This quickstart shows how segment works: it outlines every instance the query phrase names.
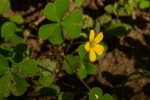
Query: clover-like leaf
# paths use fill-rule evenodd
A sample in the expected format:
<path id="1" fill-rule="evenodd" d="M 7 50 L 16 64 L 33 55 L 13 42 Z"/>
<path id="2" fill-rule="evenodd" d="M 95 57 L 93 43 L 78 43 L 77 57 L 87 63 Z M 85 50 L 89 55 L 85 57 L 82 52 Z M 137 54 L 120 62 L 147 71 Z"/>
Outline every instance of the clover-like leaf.
<path id="1" fill-rule="evenodd" d="M 50 86 L 54 79 L 55 78 L 51 75 L 47 76 L 41 76 L 39 79 L 39 81 L 42 85 L 43 86 L 47 87 Z"/>
<path id="2" fill-rule="evenodd" d="M 23 78 L 19 76 L 14 73 L 13 72 L 12 76 L 10 88 L 12 94 L 16 96 L 20 96 L 21 95 L 26 91 L 28 86 L 29 86 L 24 78 Z"/>
<path id="3" fill-rule="evenodd" d="M 9 88 L 11 79 L 11 75 L 10 71 L 7 71 L 0 79 L 0 94 L 4 97 L 8 97 L 10 93 L 10 86 Z"/>
<path id="4" fill-rule="evenodd" d="M 56 8 L 57 15 L 60 21 L 62 19 L 65 14 L 68 10 L 69 8 L 70 0 L 55 0 L 54 4 Z"/>
<path id="5" fill-rule="evenodd" d="M 52 3 L 48 3 L 45 7 L 44 12 L 44 16 L 51 21 L 58 22 L 59 22 L 59 19 L 57 14 L 55 5 Z"/>
<path id="6" fill-rule="evenodd" d="M 150 8 L 150 1 L 148 0 L 142 0 L 139 5 L 140 8 L 143 9 Z"/>
<path id="7" fill-rule="evenodd" d="M 7 61 L 5 57 L 4 56 L 0 54 L 0 76 L 5 73 L 5 72 L 9 70 L 9 66 Z"/>
<path id="8" fill-rule="evenodd" d="M 91 63 L 85 62 L 84 61 L 84 65 L 86 70 L 88 74 L 95 74 L 97 69 L 97 66 Z"/>
<path id="9" fill-rule="evenodd" d="M 44 40 L 48 39 L 52 33 L 54 33 L 55 28 L 56 30 L 57 24 L 58 23 L 53 23 L 55 24 L 46 24 L 41 26 L 38 32 L 39 36 L 40 37 Z"/>
<path id="10" fill-rule="evenodd" d="M 62 22 L 63 23 L 61 23 L 64 28 L 64 29 L 71 38 L 76 38 L 80 35 L 81 31 L 80 26 L 80 22 L 81 22 L 83 17 L 81 16 L 83 16 L 81 11 L 78 9 L 76 9 L 72 11 Z"/>
<path id="11" fill-rule="evenodd" d="M 113 97 L 109 94 L 104 94 L 102 98 L 100 99 L 103 100 L 114 100 Z"/>
<path id="12" fill-rule="evenodd" d="M 66 61 L 65 60 L 66 70 L 68 74 L 73 74 L 74 72 L 73 68 L 76 69 L 78 66 L 79 65 L 79 62 L 78 59 L 75 56 L 72 55 L 68 55 L 66 56 Z M 69 64 L 68 63 L 69 63 Z M 72 66 L 71 66 L 72 65 Z M 73 67 L 73 68 L 72 67 Z"/>
<path id="13" fill-rule="evenodd" d="M 26 59 L 22 60 L 22 61 L 18 63 L 14 63 L 12 66 L 11 70 L 18 75 L 22 77 L 26 77 L 31 76 L 31 77 L 35 75 L 38 71 L 39 70 L 36 64 L 36 61 L 33 59 Z"/>
<path id="14" fill-rule="evenodd" d="M 1 36 L 5 39 L 7 39 L 14 35 L 17 27 L 16 26 L 13 22 L 6 22 L 2 25 L 1 30 Z"/>
<path id="15" fill-rule="evenodd" d="M 58 24 L 57 26 L 51 35 L 50 34 L 49 40 L 51 43 L 56 44 L 60 44 L 64 42 L 64 37 L 62 32 L 62 28 L 61 25 Z"/>
<path id="16" fill-rule="evenodd" d="M 10 1 L 8 0 L 0 0 L 0 15 L 6 12 L 10 7 Z"/>
<path id="17" fill-rule="evenodd" d="M 83 63 L 80 64 L 80 69 L 79 67 L 78 73 L 77 73 L 80 78 L 83 79 L 87 77 L 87 72 Z"/>
<path id="18" fill-rule="evenodd" d="M 44 13 L 45 17 L 51 21 L 58 22 L 60 22 L 62 18 L 67 11 L 69 7 L 69 2 L 70 4 L 69 0 L 55 0 L 55 2 L 53 3 L 48 3 L 46 6 L 44 10 Z"/>
<path id="19" fill-rule="evenodd" d="M 89 93 L 89 100 L 101 100 L 103 93 L 103 92 L 100 88 L 96 87 L 95 87 L 91 89 Z"/>
<path id="20" fill-rule="evenodd" d="M 59 95 L 58 100 L 74 100 L 75 96 L 75 94 L 70 92 L 61 92 Z"/>
<path id="21" fill-rule="evenodd" d="M 85 50 L 84 45 L 85 44 L 81 44 L 78 48 L 78 53 L 79 55 L 82 60 L 84 59 L 88 60 L 86 59 L 90 59 L 88 57 L 88 52 Z"/>
<path id="22" fill-rule="evenodd" d="M 15 16 L 10 16 L 9 20 L 18 24 L 23 24 L 24 20 L 22 17 L 23 16 L 17 15 L 13 15 Z"/>

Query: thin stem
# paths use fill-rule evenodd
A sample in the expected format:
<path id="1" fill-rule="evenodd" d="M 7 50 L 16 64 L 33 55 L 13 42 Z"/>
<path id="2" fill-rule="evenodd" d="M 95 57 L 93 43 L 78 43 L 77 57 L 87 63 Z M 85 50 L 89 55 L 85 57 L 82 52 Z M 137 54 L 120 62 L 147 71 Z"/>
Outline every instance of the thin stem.
<path id="1" fill-rule="evenodd" d="M 73 42 L 73 41 L 72 39 L 66 49 L 65 53 L 67 53 L 70 47 Z"/>
<path id="2" fill-rule="evenodd" d="M 74 69 L 74 72 L 77 77 L 86 88 L 90 91 L 90 87 L 78 76 L 76 68 L 75 70 L 74 68 L 66 58 L 65 59 L 65 60 L 71 68 L 73 71 Z"/>
<path id="3" fill-rule="evenodd" d="M 71 43 L 71 45 L 74 44 L 81 44 L 86 42 L 74 42 L 76 43 Z"/>

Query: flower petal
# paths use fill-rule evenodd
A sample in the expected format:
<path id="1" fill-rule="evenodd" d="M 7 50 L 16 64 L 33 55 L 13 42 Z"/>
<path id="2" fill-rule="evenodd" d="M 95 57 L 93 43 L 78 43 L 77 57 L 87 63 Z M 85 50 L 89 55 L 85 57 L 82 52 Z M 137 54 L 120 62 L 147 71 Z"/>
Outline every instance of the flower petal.
<path id="1" fill-rule="evenodd" d="M 103 32 L 100 32 L 93 41 L 95 43 L 99 43 L 103 38 Z"/>
<path id="2" fill-rule="evenodd" d="M 95 35 L 95 34 L 94 30 L 90 30 L 89 39 L 91 41 L 94 39 Z"/>
<path id="3" fill-rule="evenodd" d="M 94 49 L 90 49 L 89 56 L 91 62 L 94 62 L 96 59 L 96 55 Z"/>
<path id="4" fill-rule="evenodd" d="M 84 44 L 84 47 L 88 53 L 90 49 L 90 42 L 86 42 L 85 46 Z"/>
<path id="5" fill-rule="evenodd" d="M 95 52 L 99 55 L 101 55 L 104 51 L 104 46 L 97 44 L 96 44 L 94 48 Z"/>

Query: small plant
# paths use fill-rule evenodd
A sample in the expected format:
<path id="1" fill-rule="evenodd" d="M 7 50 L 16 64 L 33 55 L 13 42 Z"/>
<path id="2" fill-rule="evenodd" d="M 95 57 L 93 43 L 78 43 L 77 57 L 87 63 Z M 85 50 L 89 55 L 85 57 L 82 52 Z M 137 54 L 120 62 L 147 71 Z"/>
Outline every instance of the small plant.
<path id="1" fill-rule="evenodd" d="M 128 24 L 122 22 L 118 22 L 113 18 L 125 17 L 130 16 L 134 19 L 136 14 L 135 13 L 134 8 L 136 4 L 142 9 L 147 9 L 150 5 L 147 0 L 122 0 L 116 1 L 112 4 L 103 5 L 103 13 L 95 19 L 89 15 L 82 12 L 80 8 L 83 4 L 85 0 L 74 0 L 74 9 L 70 11 L 70 0 L 52 0 L 51 2 L 47 3 L 43 9 L 43 13 L 46 20 L 45 24 L 38 24 L 36 31 L 38 33 L 37 38 L 42 41 L 48 43 L 55 48 L 57 55 L 54 55 L 56 59 L 52 59 L 48 57 L 43 57 L 31 58 L 31 53 L 32 49 L 28 46 L 26 42 L 30 36 L 30 30 L 26 28 L 25 19 L 19 15 L 14 15 L 9 17 L 3 22 L 0 21 L 1 28 L 0 35 L 0 100 L 5 100 L 12 96 L 13 97 L 20 97 L 24 95 L 27 97 L 28 96 L 28 92 L 33 91 L 36 96 L 40 94 L 44 96 L 49 96 L 57 100 L 72 100 L 76 99 L 76 94 L 71 91 L 63 90 L 61 86 L 57 82 L 59 79 L 60 73 L 62 73 L 62 69 L 64 74 L 69 75 L 78 79 L 79 83 L 85 87 L 83 98 L 84 96 L 86 100 L 114 100 L 113 96 L 107 93 L 103 93 L 102 87 L 94 86 L 90 86 L 84 81 L 91 75 L 95 75 L 97 71 L 97 67 L 96 63 L 104 56 L 107 50 L 107 45 L 103 39 L 113 37 L 119 38 L 121 36 L 126 35 L 132 30 L 132 26 Z M 4 13 L 9 10 L 11 4 L 9 0 L 0 0 L 0 16 L 3 17 Z M 149 77 L 149 72 L 140 68 L 137 72 L 144 76 Z"/>

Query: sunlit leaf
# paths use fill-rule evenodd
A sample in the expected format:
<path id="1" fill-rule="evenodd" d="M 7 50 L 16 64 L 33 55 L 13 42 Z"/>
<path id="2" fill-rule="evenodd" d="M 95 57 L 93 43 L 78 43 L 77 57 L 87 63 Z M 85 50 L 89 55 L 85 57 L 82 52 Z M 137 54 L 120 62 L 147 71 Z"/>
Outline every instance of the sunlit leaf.
<path id="1" fill-rule="evenodd" d="M 143 9 L 150 8 L 150 1 L 148 0 L 142 0 L 139 5 L 140 8 Z"/>
<path id="2" fill-rule="evenodd" d="M 13 22 L 6 22 L 2 25 L 1 30 L 1 36 L 5 39 L 7 39 L 14 35 L 17 27 L 16 26 Z"/>
<path id="3" fill-rule="evenodd" d="M 82 18 L 82 14 L 80 10 L 78 9 L 76 9 L 72 11 L 62 22 L 63 23 L 61 23 L 64 28 L 64 29 L 71 38 L 76 38 L 80 35 L 81 31 L 80 24 L 82 20 L 83 16 Z"/>
<path id="4" fill-rule="evenodd" d="M 62 26 L 61 25 L 57 25 L 57 26 L 51 35 L 50 34 L 49 40 L 51 43 L 56 44 L 60 44 L 64 42 L 64 37 L 62 31 Z"/>
<path id="5" fill-rule="evenodd" d="M 54 24 L 46 24 L 41 26 L 38 32 L 39 36 L 40 37 L 44 40 L 48 39 L 53 32 L 54 32 L 57 27 L 58 24 L 56 23 Z"/>
<path id="6" fill-rule="evenodd" d="M 50 86 L 51 82 L 52 83 L 54 79 L 55 78 L 51 75 L 47 76 L 41 76 L 39 79 L 39 81 L 42 85 L 43 86 L 47 87 Z"/>
<path id="7" fill-rule="evenodd" d="M 24 18 L 23 20 L 22 16 L 18 15 L 12 15 L 14 16 L 10 16 L 9 20 L 18 24 L 23 24 L 24 22 Z"/>
<path id="8" fill-rule="evenodd" d="M 49 3 L 45 6 L 44 11 L 44 16 L 51 21 L 58 22 L 59 22 L 59 19 L 57 14 L 55 5 L 53 3 Z"/>
<path id="9" fill-rule="evenodd" d="M 0 15 L 4 13 L 9 10 L 10 6 L 10 1 L 8 0 L 0 0 Z"/>
<path id="10" fill-rule="evenodd" d="M 70 0 L 55 0 L 54 4 L 56 8 L 57 15 L 60 21 L 62 19 L 65 14 L 68 10 L 69 8 Z"/>

